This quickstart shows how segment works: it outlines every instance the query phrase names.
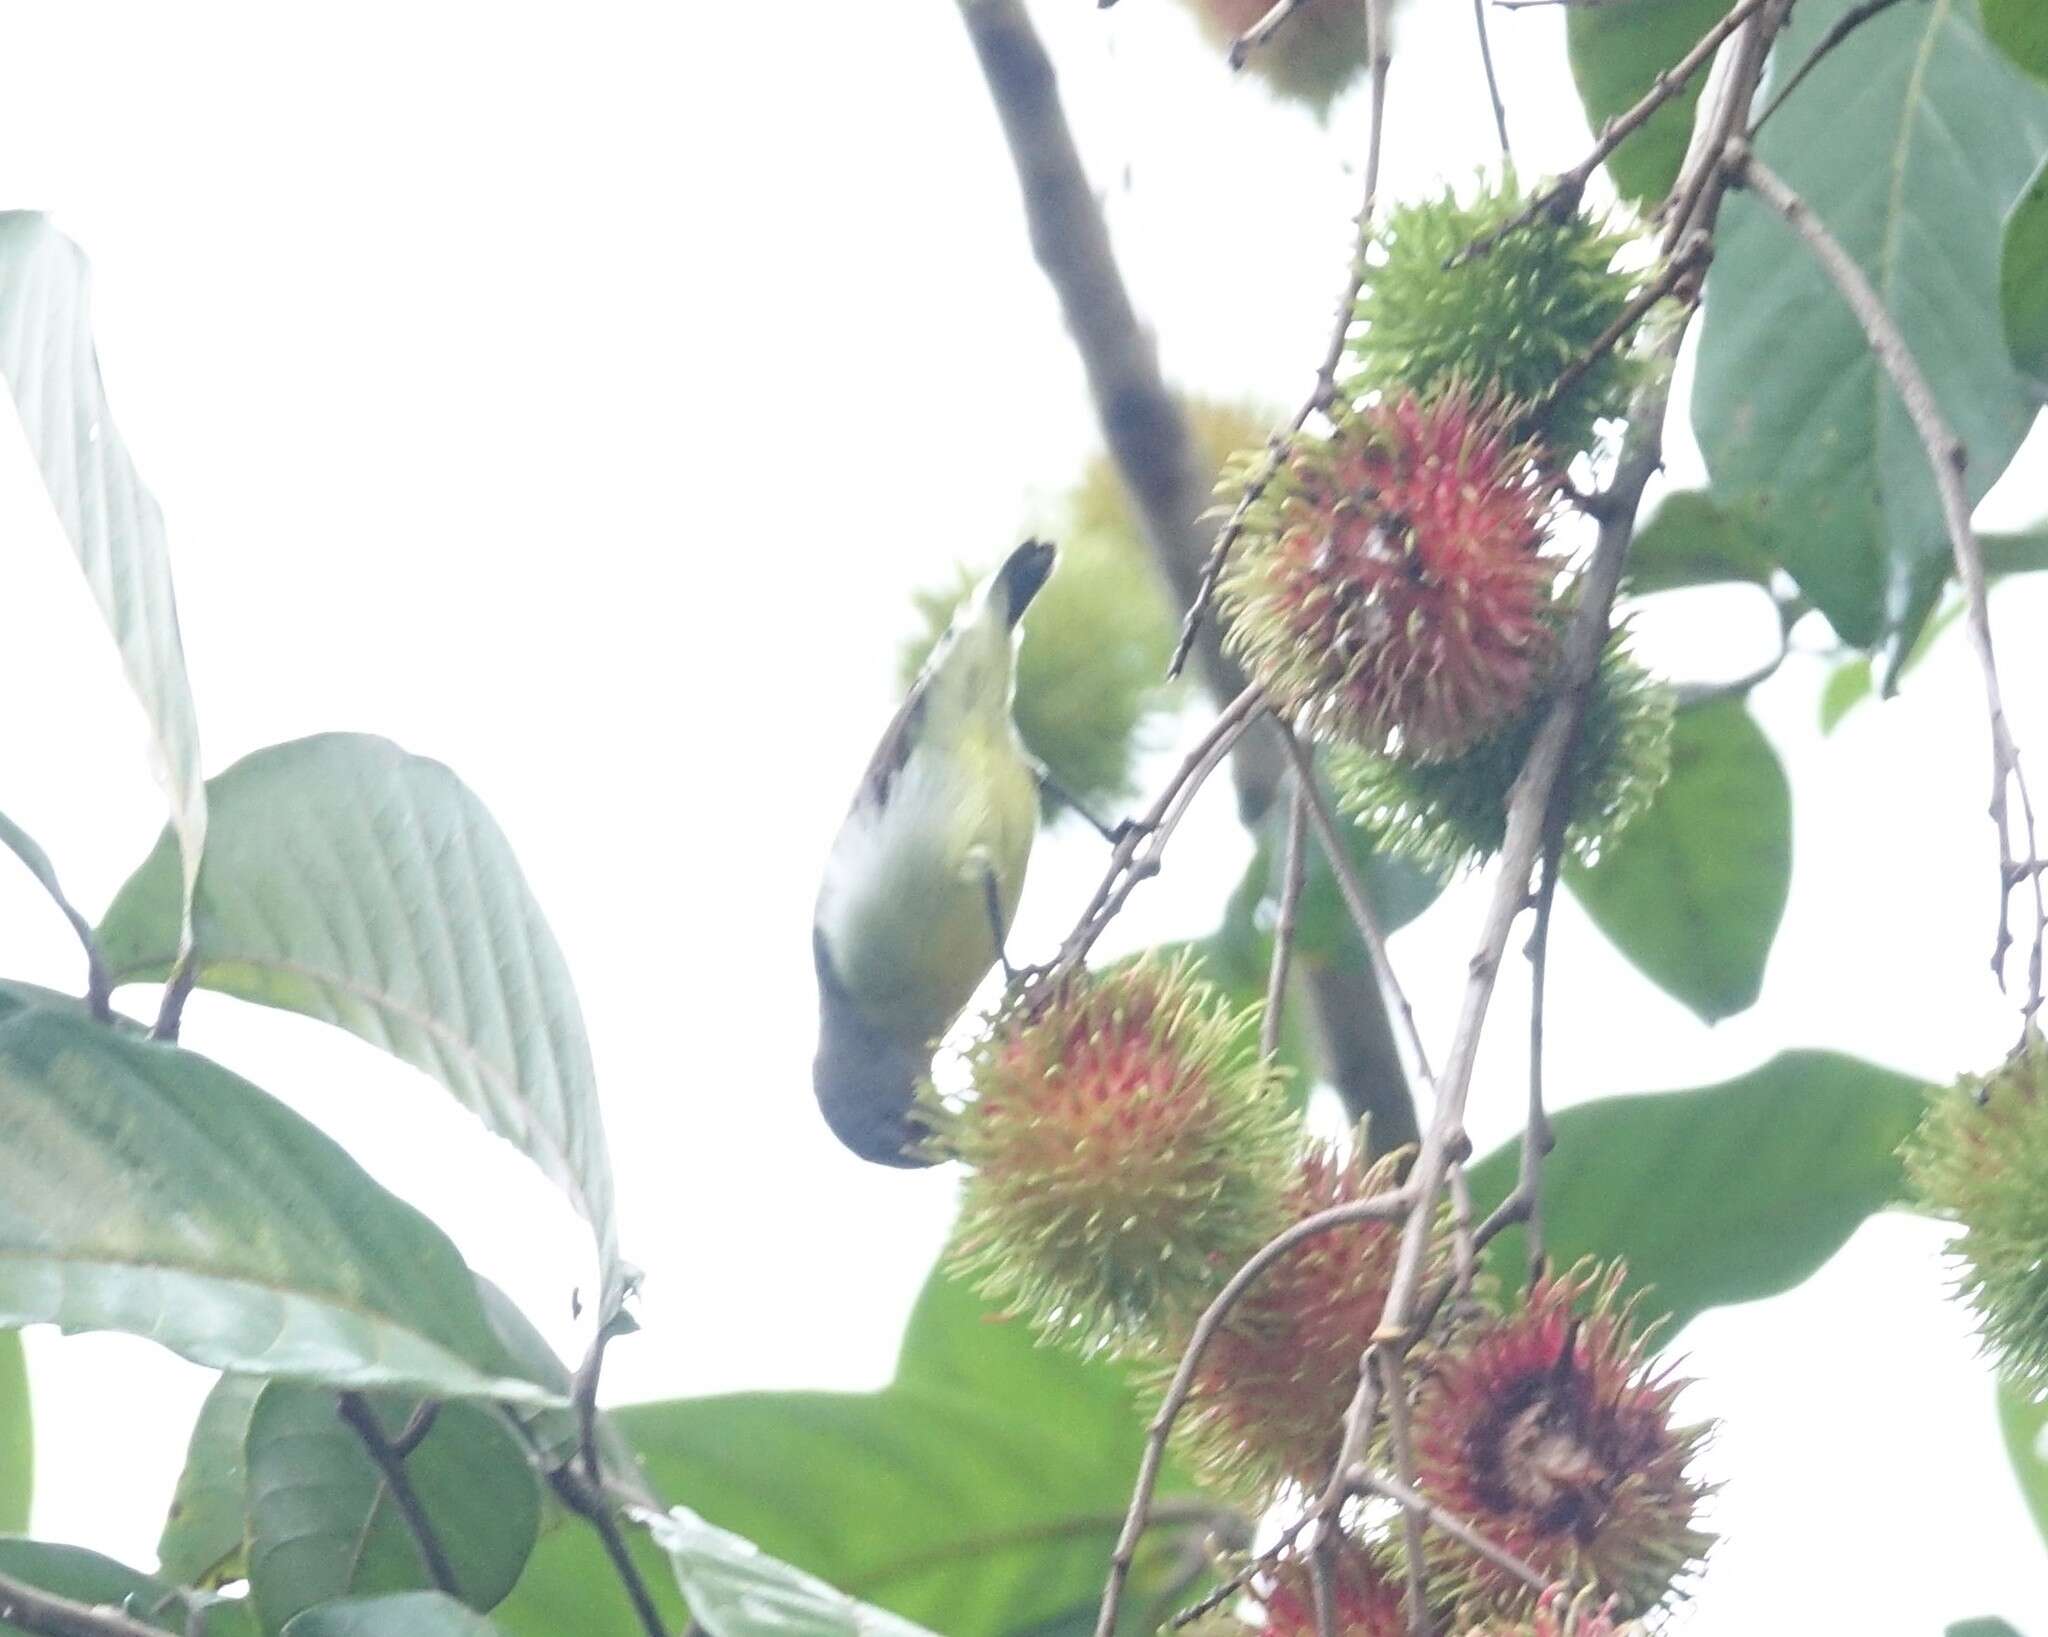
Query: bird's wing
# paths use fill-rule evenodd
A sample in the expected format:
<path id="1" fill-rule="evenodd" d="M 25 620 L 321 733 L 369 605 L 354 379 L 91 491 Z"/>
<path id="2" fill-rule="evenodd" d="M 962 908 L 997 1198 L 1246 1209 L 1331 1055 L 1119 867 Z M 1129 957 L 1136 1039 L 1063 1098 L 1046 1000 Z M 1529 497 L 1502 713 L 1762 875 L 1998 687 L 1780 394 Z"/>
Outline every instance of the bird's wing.
<path id="1" fill-rule="evenodd" d="M 926 706 L 929 675 L 928 671 L 917 679 L 895 716 L 884 731 L 856 792 L 853 807 L 871 806 L 879 808 L 886 804 L 893 783 L 907 762 Z"/>

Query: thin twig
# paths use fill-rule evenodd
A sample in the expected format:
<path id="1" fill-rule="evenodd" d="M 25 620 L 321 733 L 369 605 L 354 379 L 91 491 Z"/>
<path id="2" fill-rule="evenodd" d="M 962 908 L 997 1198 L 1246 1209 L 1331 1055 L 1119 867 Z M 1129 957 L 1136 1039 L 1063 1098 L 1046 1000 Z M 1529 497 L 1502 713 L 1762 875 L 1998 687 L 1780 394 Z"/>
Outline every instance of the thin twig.
<path id="1" fill-rule="evenodd" d="M 1242 68 L 1252 51 L 1266 44 L 1308 0 L 1276 0 L 1270 9 L 1230 44 L 1226 59 L 1233 70 Z"/>
<path id="2" fill-rule="evenodd" d="M 589 1524 L 598 1535 L 647 1637 L 667 1637 L 666 1625 L 646 1583 L 632 1557 L 602 1489 L 570 1462 L 549 1473 L 550 1485 L 566 1507 Z"/>
<path id="3" fill-rule="evenodd" d="M 368 1401 L 359 1393 L 345 1392 L 339 1395 L 338 1412 L 341 1419 L 354 1431 L 383 1478 L 384 1484 L 410 1533 L 425 1572 L 433 1587 L 451 1596 L 459 1595 L 455 1574 L 407 1472 L 404 1459 L 384 1433 Z"/>
<path id="4" fill-rule="evenodd" d="M 1248 1560 L 1245 1565 L 1208 1592 L 1202 1599 L 1176 1613 L 1170 1621 L 1170 1629 L 1178 1630 L 1220 1607 L 1248 1587 L 1259 1574 L 1277 1565 L 1302 1531 L 1314 1520 L 1314 1512 L 1308 1512 L 1298 1517 L 1285 1527 L 1270 1547 Z"/>
<path id="5" fill-rule="evenodd" d="M 1384 933 L 1334 819 L 1317 786 L 1313 757 L 1284 722 L 1281 726 L 1283 742 L 1296 767 L 1297 787 L 1307 796 L 1310 817 L 1351 918 L 1367 948 L 1374 971 L 1392 1010 L 1401 1020 L 1406 1039 L 1424 1084 L 1433 1087 L 1434 1078 L 1414 1011 L 1395 973 Z"/>
<path id="6" fill-rule="evenodd" d="M 140 1621 L 111 1606 L 88 1604 L 58 1595 L 12 1576 L 0 1572 L 0 1623 L 45 1637 L 163 1637 L 162 1627 Z"/>
<path id="7" fill-rule="evenodd" d="M 1512 166 L 1512 155 L 1506 120 L 1506 111 L 1500 90 L 1490 43 L 1490 34 L 1486 11 L 1486 0 L 1472 0 L 1477 38 L 1485 81 L 1491 103 L 1503 165 Z"/>
<path id="8" fill-rule="evenodd" d="M 1689 300 L 1697 300 L 1700 279 L 1711 256 L 1711 243 L 1705 234 L 1695 234 L 1668 259 L 1655 276 L 1630 298 L 1616 318 L 1578 357 L 1574 358 L 1532 405 L 1525 418 L 1530 422 L 1540 422 L 1596 364 L 1626 338 L 1661 300 L 1676 293 Z"/>
<path id="9" fill-rule="evenodd" d="M 199 960 L 196 945 L 188 943 L 180 955 L 161 996 L 158 1015 L 151 1031 L 152 1039 L 175 1043 L 179 1036 L 184 1006 L 196 984 Z"/>
<path id="10" fill-rule="evenodd" d="M 1299 906 L 1306 878 L 1306 835 L 1308 804 L 1305 789 L 1298 777 L 1290 803 L 1281 894 L 1273 938 L 1273 949 L 1261 1027 L 1260 1055 L 1265 1062 L 1273 1063 L 1278 1049 Z"/>
<path id="11" fill-rule="evenodd" d="M 440 1403 L 435 1400 L 425 1400 L 416 1408 L 399 1434 L 391 1440 L 392 1451 L 401 1459 L 409 1457 L 429 1435 L 438 1418 Z"/>
<path id="12" fill-rule="evenodd" d="M 1727 69 L 1711 105 L 1697 122 L 1676 185 L 1658 212 L 1664 221 L 1663 254 L 1669 257 L 1690 233 L 1697 232 L 1712 240 L 1721 203 L 1730 184 L 1722 159 L 1727 146 L 1744 127 L 1768 59 L 1770 44 L 1788 16 L 1793 0 L 1767 0 L 1754 27 L 1745 29 L 1729 56 L 1716 64 L 1717 71 L 1725 64 Z"/>
<path id="13" fill-rule="evenodd" d="M 1263 1246 L 1232 1277 L 1197 1320 L 1168 1390 L 1150 1424 L 1132 1499 L 1111 1562 L 1096 1628 L 1097 1637 L 1112 1637 L 1137 1545 L 1147 1526 L 1153 1498 L 1171 1429 L 1192 1390 L 1194 1378 L 1207 1348 L 1239 1300 L 1280 1259 L 1307 1240 L 1340 1227 L 1371 1220 L 1395 1220 L 1409 1210 L 1409 1191 L 1404 1188 L 1366 1200 L 1349 1202 L 1302 1219 Z"/>
<path id="14" fill-rule="evenodd" d="M 1401 1505 L 1405 1513 L 1412 1514 L 1538 1592 L 1547 1590 L 1555 1581 L 1486 1538 L 1472 1526 L 1419 1493 L 1405 1482 L 1355 1466 L 1349 1474 L 1349 1488 L 1354 1492 L 1378 1494 Z"/>
<path id="15" fill-rule="evenodd" d="M 1751 141 L 1789 97 L 1823 60 L 1862 25 L 1896 4 L 1898 0 L 1864 0 L 1836 19 L 1805 59 L 1774 94 L 1763 110 L 1749 126 L 1748 135 Z"/>
<path id="16" fill-rule="evenodd" d="M 1287 458 L 1294 441 L 1313 414 L 1329 409 L 1338 397 L 1336 379 L 1366 273 L 1366 246 L 1376 209 L 1382 152 L 1386 90 L 1391 60 L 1386 0 L 1364 0 L 1371 85 L 1369 125 L 1363 200 L 1355 222 L 1352 259 L 1331 332 L 1310 393 L 1285 430 L 1272 440 L 1266 459 L 1247 484 L 1210 550 L 1168 667 L 1169 678 L 1179 675 L 1202 627 L 1231 550 L 1250 511 Z"/>
<path id="17" fill-rule="evenodd" d="M 1447 1186 L 1451 1201 L 1451 1225 L 1453 1252 L 1454 1285 L 1461 1295 L 1469 1294 L 1476 1278 L 1478 1245 L 1472 1218 L 1473 1206 L 1467 1170 L 1461 1162 L 1451 1166 L 1447 1174 Z"/>
<path id="18" fill-rule="evenodd" d="M 1544 1089 L 1544 1040 L 1545 998 L 1551 916 L 1558 881 L 1563 825 L 1554 821 L 1552 835 L 1546 838 L 1534 908 L 1534 925 L 1525 951 L 1531 967 L 1528 1091 L 1526 1124 L 1521 1146 L 1516 1192 L 1526 1203 L 1526 1245 L 1528 1285 L 1533 1288 L 1545 1271 L 1542 1175 L 1544 1162 L 1555 1146 L 1555 1132 L 1547 1113 Z M 1552 807 L 1561 814 L 1569 810 L 1554 802 Z"/>
<path id="19" fill-rule="evenodd" d="M 2006 716 L 1989 619 L 1984 553 L 1971 521 L 1971 507 L 1964 481 L 1968 451 L 1945 420 L 1935 395 L 1894 318 L 1861 269 L 1802 198 L 1740 142 L 1729 144 L 1727 166 L 1785 221 L 1813 255 L 1854 314 L 1873 355 L 1895 386 L 1924 448 L 1940 498 L 1956 568 L 1965 594 L 1967 624 L 1981 673 L 1989 719 L 1992 756 L 1992 786 L 1988 812 L 1998 836 L 2000 872 L 1999 913 L 1991 966 L 2002 988 L 2006 981 L 2006 959 L 2014 940 L 2010 899 L 2023 880 L 2032 882 L 2035 922 L 2028 967 L 2028 988 L 2022 1007 L 2022 1040 L 2042 1004 L 2044 943 L 2048 943 L 2048 904 L 2039 870 L 2032 868 L 2039 855 L 2034 808 Z M 2016 855 L 2010 797 L 2018 794 L 2026 852 L 2023 860 Z"/>
<path id="20" fill-rule="evenodd" d="M 1412 1492 L 1417 1480 L 1406 1385 L 1401 1362 L 1391 1351 L 1379 1354 L 1392 1450 L 1400 1483 Z M 1422 1513 L 1418 1508 L 1402 1506 L 1407 1609 L 1410 1637 L 1430 1637 L 1431 1621 L 1427 1587 Z"/>
<path id="21" fill-rule="evenodd" d="M 1450 258 L 1446 268 L 1453 268 L 1484 255 L 1510 235 L 1530 226 L 1546 215 L 1564 216 L 1575 210 L 1593 171 L 1635 131 L 1684 88 L 1738 27 L 1770 0 L 1739 0 L 1676 64 L 1658 75 L 1642 99 L 1604 125 L 1598 139 L 1583 160 L 1537 193 L 1518 214 L 1484 234 Z"/>

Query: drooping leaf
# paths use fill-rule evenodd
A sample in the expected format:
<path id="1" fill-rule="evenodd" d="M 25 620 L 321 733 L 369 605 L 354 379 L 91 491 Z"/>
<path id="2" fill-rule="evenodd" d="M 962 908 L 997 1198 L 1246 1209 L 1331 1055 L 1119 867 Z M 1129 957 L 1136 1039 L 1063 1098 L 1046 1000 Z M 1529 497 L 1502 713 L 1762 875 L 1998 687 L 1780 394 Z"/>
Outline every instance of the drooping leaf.
<path id="1" fill-rule="evenodd" d="M 684 1508 L 649 1515 L 643 1520 L 669 1556 L 675 1578 L 696 1621 L 713 1637 L 932 1637 L 924 1628 L 845 1595 L 826 1583 L 768 1555 L 746 1539 L 714 1527 Z"/>
<path id="2" fill-rule="evenodd" d="M 1986 32 L 2014 63 L 2038 77 L 2048 78 L 2048 8 L 2043 8 L 2037 0 L 1983 0 L 1983 16 Z"/>
<path id="3" fill-rule="evenodd" d="M 82 253 L 38 212 L 0 212 L 0 367 L 56 510 L 118 646 L 128 678 L 151 726 L 157 773 L 166 787 L 179 853 L 180 926 L 204 848 L 207 816 L 195 711 L 185 668 L 162 513 L 138 474 L 116 427 L 103 390 L 91 332 L 88 265 Z"/>
<path id="4" fill-rule="evenodd" d="M 1733 582 L 1767 584 L 1776 565 L 1767 539 L 1749 519 L 1724 507 L 1705 491 L 1682 491 L 1668 495 L 1638 530 L 1627 558 L 1628 590 L 1639 595 L 1699 585 Z"/>
<path id="5" fill-rule="evenodd" d="M 1874 692 L 1873 666 L 1868 656 L 1859 656 L 1844 661 L 1832 670 L 1823 688 L 1819 711 L 1820 728 L 1824 734 L 1832 733 L 1855 707 Z"/>
<path id="6" fill-rule="evenodd" d="M 1671 776 L 1651 807 L 1590 867 L 1568 862 L 1563 877 L 1593 920 L 1639 970 L 1706 1021 L 1715 1022 L 1751 1005 L 1759 995 L 1768 954 L 1785 907 L 1791 874 L 1791 791 L 1779 759 L 1741 700 L 1730 697 L 1681 713 L 1673 730 Z"/>
<path id="7" fill-rule="evenodd" d="M 342 1599 L 312 1608 L 294 1618 L 285 1629 L 284 1637 L 495 1637 L 501 1628 L 465 1605 L 438 1592 L 413 1592 L 374 1597 Z"/>
<path id="8" fill-rule="evenodd" d="M 224 1373 L 202 1403 L 158 1546 L 160 1572 L 182 1585 L 213 1587 L 244 1577 L 245 1567 L 247 1473 L 245 1447 L 251 1412 L 266 1383 L 261 1377 Z"/>
<path id="9" fill-rule="evenodd" d="M 185 1637 L 241 1637 L 252 1630 L 244 1621 L 241 1604 L 190 1592 L 84 1548 L 16 1537 L 0 1538 L 0 1573 L 89 1608 L 111 1607 L 142 1623 Z M 42 1628 L 18 1625 L 0 1617 L 0 1634 L 35 1633 Z"/>
<path id="10" fill-rule="evenodd" d="M 434 1587 L 433 1577 L 389 1484 L 354 1429 L 340 1416 L 337 1394 L 315 1387 L 273 1382 L 256 1399 L 247 1434 L 250 1593 L 265 1632 L 276 1632 L 301 1611 L 333 1599 Z M 541 1517 L 538 1484 L 517 1438 L 493 1409 L 472 1403 L 441 1404 L 425 1436 L 404 1462 L 405 1474 L 449 1566 L 462 1601 L 477 1609 L 490 1609 L 511 1589 L 533 1546 Z M 388 1440 L 397 1437 L 419 1405 L 413 1401 L 379 1395 L 363 1400 Z"/>
<path id="11" fill-rule="evenodd" d="M 2011 209 L 2004 226 L 1999 268 L 1999 297 L 2005 341 L 2012 361 L 2041 401 L 2048 401 L 2048 161 L 2044 161 Z"/>
<path id="12" fill-rule="evenodd" d="M 1878 14 L 1844 40 L 1759 136 L 1759 156 L 1804 197 L 1869 278 L 1928 378 L 1950 424 L 1968 447 L 1970 494 L 1981 497 L 2004 469 L 2031 421 L 2034 403 L 2012 365 L 1996 320 L 2001 219 L 2048 146 L 2048 89 L 2028 83 L 1984 39 L 1973 0 L 1931 0 Z M 1948 546 L 1928 460 L 1904 408 L 1841 296 L 1788 227 L 1756 199 L 1735 193 L 1724 211 L 1710 285 L 1692 411 L 1719 501 L 1763 532 L 1778 559 L 1848 642 L 1904 649 L 1946 566 Z M 1799 62 L 1851 0 L 1808 0 L 1794 9 L 1776 60 Z"/>
<path id="13" fill-rule="evenodd" d="M 2001 1380 L 1996 1387 L 2000 1428 L 2015 1477 L 2025 1503 L 2046 1545 L 2048 1542 L 2048 1402 L 2035 1401 L 2017 1387 Z"/>
<path id="14" fill-rule="evenodd" d="M 1639 101 L 1660 74 L 1675 65 L 1728 10 L 1729 0 L 1634 0 L 1634 4 L 1578 7 L 1568 12 L 1567 33 L 1569 60 L 1589 125 L 1596 131 Z M 1676 179 L 1684 154 L 1705 70 L 1618 147 L 1606 166 L 1624 197 L 1647 204 L 1667 194 Z"/>
<path id="15" fill-rule="evenodd" d="M 540 1387 L 512 1378 L 458 1252 L 423 1216 L 379 1187 L 327 1137 L 252 1085 L 196 1054 L 107 1030 L 76 1013 L 26 1005 L 0 1021 L 0 1328 L 33 1323 L 134 1332 L 215 1368 L 318 1379 L 361 1387 L 408 1385 L 446 1396 L 548 1397 Z"/>
<path id="16" fill-rule="evenodd" d="M 18 1333 L 0 1333 L 0 1534 L 19 1532 L 27 1527 L 33 1488 L 33 1432 L 26 1364 Z"/>
<path id="17" fill-rule="evenodd" d="M 195 903 L 202 985 L 334 1023 L 426 1071 L 560 1185 L 598 1234 L 609 1298 L 618 1295 L 612 1183 L 584 1022 L 566 964 L 503 834 L 478 799 L 446 767 L 370 735 L 325 734 L 258 750 L 210 781 L 212 836 Z M 104 956 L 117 982 L 165 975 L 175 955 L 175 855 L 168 835 L 118 894 L 99 932 Z"/>
<path id="18" fill-rule="evenodd" d="M 1038 1345 L 1024 1322 L 994 1320 L 970 1288 L 941 1273 L 930 1280 L 909 1323 L 895 1383 L 877 1394 L 761 1393 L 625 1407 L 617 1419 L 663 1497 L 696 1508 L 777 1556 L 849 1593 L 960 1637 L 999 1637 L 1040 1624 L 1100 1595 L 1103 1568 L 1134 1482 L 1144 1425 L 1124 1372 Z M 1136 1599 L 1155 1586 L 1168 1546 L 1158 1543 L 1136 1570 Z"/>
<path id="19" fill-rule="evenodd" d="M 1900 1197 L 1903 1183 L 1896 1151 L 1923 1110 L 1923 1088 L 1909 1078 L 1831 1051 L 1791 1051 L 1736 1079 L 1699 1089 L 1606 1098 L 1567 1109 L 1555 1118 L 1557 1146 L 1545 1166 L 1545 1247 L 1554 1265 L 1567 1266 L 1584 1256 L 1626 1259 L 1632 1288 L 1650 1288 L 1643 1315 L 1669 1314 L 1673 1332 L 1708 1307 L 1753 1300 L 1791 1289 L 1820 1267 L 1866 1217 Z M 1472 1193 L 1481 1217 L 1506 1197 L 1514 1183 L 1518 1143 L 1509 1143 L 1471 1170 Z M 1524 1264 L 1524 1235 L 1513 1228 L 1491 1246 L 1491 1259 L 1511 1288 Z"/>
<path id="20" fill-rule="evenodd" d="M 1951 1623 L 1946 1629 L 1946 1637 L 2021 1637 L 2021 1633 L 2007 1621 L 1999 1618 L 1986 1616 Z"/>

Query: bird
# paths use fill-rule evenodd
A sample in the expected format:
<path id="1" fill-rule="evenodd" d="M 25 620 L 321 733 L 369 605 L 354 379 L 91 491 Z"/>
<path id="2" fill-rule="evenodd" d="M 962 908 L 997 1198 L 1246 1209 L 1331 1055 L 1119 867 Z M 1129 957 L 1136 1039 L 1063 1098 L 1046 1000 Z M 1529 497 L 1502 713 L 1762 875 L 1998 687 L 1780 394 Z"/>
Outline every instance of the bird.
<path id="1" fill-rule="evenodd" d="M 907 1168 L 931 1165 L 913 1110 L 937 1044 L 994 965 L 1011 971 L 1004 947 L 1037 831 L 1042 773 L 1021 742 L 1013 718 L 1016 655 L 1023 614 L 1055 568 L 1056 548 L 1034 538 L 1021 544 L 964 600 L 878 743 L 828 855 L 814 913 L 813 950 L 819 990 L 820 1026 L 813 1075 L 817 1103 L 829 1128 L 855 1155 L 878 1164 Z"/>

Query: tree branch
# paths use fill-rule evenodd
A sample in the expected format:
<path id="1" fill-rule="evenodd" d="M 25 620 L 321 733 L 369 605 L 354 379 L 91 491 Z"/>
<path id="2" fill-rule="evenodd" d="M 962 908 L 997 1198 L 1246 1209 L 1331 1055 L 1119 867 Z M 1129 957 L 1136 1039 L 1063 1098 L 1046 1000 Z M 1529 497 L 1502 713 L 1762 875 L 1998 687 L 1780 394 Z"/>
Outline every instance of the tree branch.
<path id="1" fill-rule="evenodd" d="M 2028 990 L 2022 1006 L 2022 1040 L 2042 1003 L 2044 942 L 2048 942 L 2048 903 L 2041 880 L 2034 808 L 2007 719 L 1989 621 L 1987 584 L 1982 545 L 1975 533 L 1964 478 L 1968 452 L 1945 420 L 1933 391 L 1898 326 L 1867 277 L 1805 201 L 1741 142 L 1730 142 L 1725 159 L 1729 173 L 1747 185 L 1790 226 L 1852 309 L 1872 354 L 1895 386 L 1924 448 L 1938 493 L 1957 571 L 1965 593 L 1967 625 L 1978 660 L 1989 719 L 1992 756 L 1992 787 L 1988 811 L 1998 836 L 2000 872 L 1999 913 L 1991 966 L 2003 988 L 2007 956 L 2014 941 L 2011 923 L 2011 895 L 2023 881 L 2031 882 L 2036 916 L 2028 967 Z M 2024 860 L 2016 855 L 2010 798 L 2017 794 L 2026 849 Z"/>
<path id="2" fill-rule="evenodd" d="M 590 1525 L 598 1535 L 620 1583 L 627 1594 L 646 1637 L 668 1637 L 664 1620 L 613 1516 L 604 1489 L 578 1469 L 574 1462 L 568 1462 L 549 1474 L 550 1485 L 566 1507 Z"/>
<path id="3" fill-rule="evenodd" d="M 1306 878 L 1307 792 L 1298 779 L 1290 803 L 1281 891 L 1261 1031 L 1260 1056 L 1270 1064 L 1276 1056 L 1281 1029 L 1299 905 Z"/>
<path id="4" fill-rule="evenodd" d="M 65 1598 L 0 1572 L 0 1621 L 43 1637 L 165 1637 L 160 1627 L 141 1622 L 110 1606 L 93 1606 Z"/>
<path id="5" fill-rule="evenodd" d="M 1503 165 L 1512 166 L 1512 155 L 1507 126 L 1505 106 L 1501 96 L 1490 43 L 1490 33 L 1486 10 L 1486 0 L 1473 0 L 1474 19 L 1483 72 L 1494 118 Z"/>
<path id="6" fill-rule="evenodd" d="M 433 1587 L 451 1596 L 459 1595 L 455 1575 L 406 1470 L 404 1458 L 385 1435 L 366 1399 L 356 1392 L 340 1393 L 338 1414 L 356 1434 L 379 1471 L 413 1539 L 423 1567 Z"/>

